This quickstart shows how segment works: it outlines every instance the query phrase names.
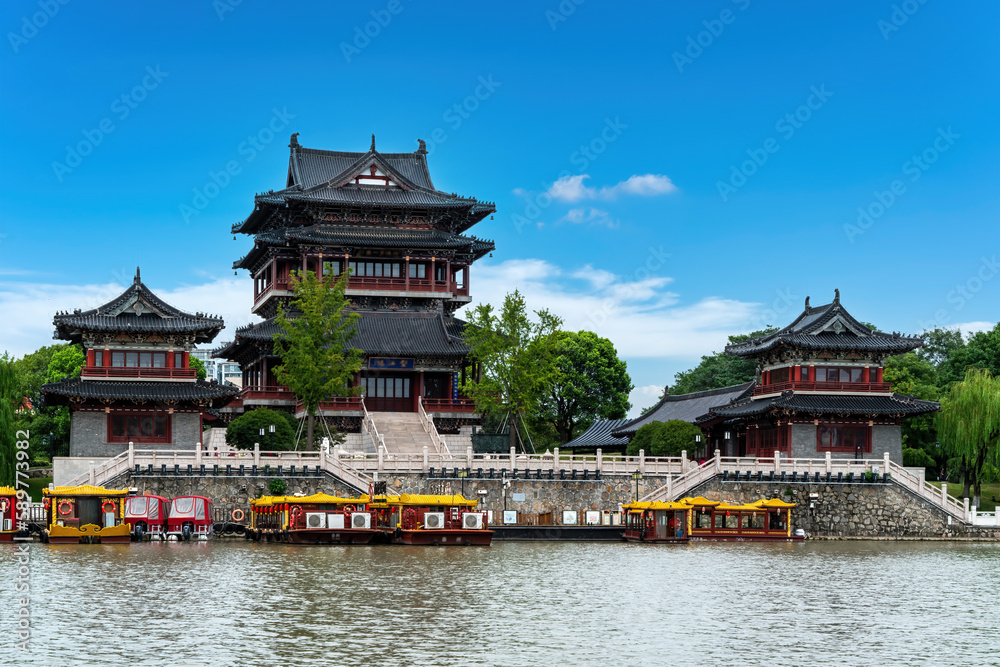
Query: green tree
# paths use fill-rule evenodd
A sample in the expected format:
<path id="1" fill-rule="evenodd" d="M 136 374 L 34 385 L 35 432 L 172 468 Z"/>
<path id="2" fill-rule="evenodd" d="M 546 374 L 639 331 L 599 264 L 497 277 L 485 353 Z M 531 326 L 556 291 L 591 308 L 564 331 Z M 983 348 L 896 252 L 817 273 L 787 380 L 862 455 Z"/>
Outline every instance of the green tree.
<path id="1" fill-rule="evenodd" d="M 34 405 L 40 404 L 41 386 L 46 383 L 52 357 L 58 352 L 70 348 L 70 344 L 57 344 L 43 347 L 14 361 L 14 366 L 20 383 L 26 395 Z"/>
<path id="2" fill-rule="evenodd" d="M 626 452 L 630 455 L 638 455 L 639 450 L 644 450 L 649 456 L 679 456 L 683 450 L 691 450 L 695 443 L 695 437 L 701 434 L 701 430 L 693 424 L 682 420 L 669 420 L 665 422 L 653 421 L 639 428 L 627 447 Z"/>
<path id="3" fill-rule="evenodd" d="M 980 506 L 982 475 L 985 465 L 1000 465 L 1000 379 L 985 369 L 969 368 L 962 381 L 954 384 L 943 402 L 938 421 L 938 431 L 943 445 L 950 454 L 959 458 L 963 480 L 963 497 L 969 497 L 970 484 L 973 492 L 973 505 Z"/>
<path id="4" fill-rule="evenodd" d="M 887 359 L 884 365 L 883 380 L 890 383 L 894 392 L 911 395 L 919 399 L 935 401 L 940 399 L 941 391 L 938 385 L 938 371 L 928 359 L 912 352 L 906 354 L 894 356 Z M 940 454 L 936 449 L 937 442 L 936 417 L 935 412 L 906 418 L 901 425 L 903 448 L 920 448 L 931 455 Z"/>
<path id="5" fill-rule="evenodd" d="M 962 367 L 963 373 L 966 368 L 973 367 L 987 370 L 995 377 L 1000 377 L 1000 322 L 992 330 L 976 332 L 968 337 L 964 349 L 955 356 Z"/>
<path id="6" fill-rule="evenodd" d="M 19 383 L 14 364 L 5 353 L 0 359 L 0 486 L 14 486 L 16 481 L 16 439 L 15 411 L 23 400 L 24 394 Z"/>
<path id="7" fill-rule="evenodd" d="M 274 349 L 282 363 L 273 369 L 277 380 L 288 387 L 303 404 L 307 415 L 307 449 L 314 450 L 314 429 L 315 413 L 321 401 L 330 396 L 358 395 L 362 388 L 352 386 L 354 376 L 361 369 L 363 357 L 361 351 L 349 347 L 349 343 L 356 333 L 357 313 L 344 314 L 349 303 L 345 295 L 348 272 L 335 279 L 332 275 L 319 278 L 312 272 L 293 272 L 290 280 L 294 295 L 289 316 L 279 304 L 276 321 L 281 331 L 274 336 Z"/>
<path id="8" fill-rule="evenodd" d="M 720 352 L 713 352 L 712 355 L 704 356 L 698 366 L 687 371 L 678 372 L 675 376 L 675 383 L 671 388 L 671 394 L 678 395 L 725 387 L 749 382 L 756 377 L 757 363 L 754 359 L 741 357 Z M 754 338 L 761 338 L 779 330 L 773 326 L 746 334 L 733 335 L 728 337 L 729 344 L 742 343 Z"/>
<path id="9" fill-rule="evenodd" d="M 79 376 L 86 359 L 81 347 L 77 345 L 71 345 L 55 352 L 51 357 L 46 371 L 45 382 L 50 383 L 57 382 Z"/>
<path id="10" fill-rule="evenodd" d="M 510 425 L 510 447 L 516 447 L 518 422 L 527 414 L 535 410 L 540 399 L 552 386 L 557 376 L 553 346 L 554 335 L 561 325 L 561 319 L 546 310 L 534 311 L 538 321 L 531 321 L 523 297 L 517 291 L 507 295 L 498 314 L 490 304 L 479 304 L 471 311 L 463 337 L 470 350 L 470 357 L 481 365 L 482 378 L 468 377 L 463 387 L 466 394 L 475 401 L 477 408 L 485 418 L 498 422 L 506 419 Z"/>
<path id="11" fill-rule="evenodd" d="M 229 446 L 246 450 L 252 450 L 255 443 L 259 443 L 261 449 L 278 451 L 289 450 L 294 447 L 295 431 L 285 413 L 265 408 L 258 408 L 247 412 L 231 421 L 226 430 L 226 442 Z M 276 426 L 273 436 L 270 432 L 270 425 Z M 264 436 L 260 435 L 260 429 L 264 429 Z"/>
<path id="12" fill-rule="evenodd" d="M 207 377 L 207 372 L 204 364 L 202 360 L 193 356 L 189 356 L 189 367 L 196 369 L 196 378 L 200 380 L 205 380 Z"/>
<path id="13" fill-rule="evenodd" d="M 553 383 L 540 398 L 535 416 L 536 420 L 550 423 L 558 435 L 560 443 L 566 443 L 599 419 L 623 419 L 631 406 L 628 396 L 633 387 L 625 362 L 620 360 L 611 341 L 588 331 L 574 332 L 558 331 L 540 344 L 552 344 L 556 374 Z"/>

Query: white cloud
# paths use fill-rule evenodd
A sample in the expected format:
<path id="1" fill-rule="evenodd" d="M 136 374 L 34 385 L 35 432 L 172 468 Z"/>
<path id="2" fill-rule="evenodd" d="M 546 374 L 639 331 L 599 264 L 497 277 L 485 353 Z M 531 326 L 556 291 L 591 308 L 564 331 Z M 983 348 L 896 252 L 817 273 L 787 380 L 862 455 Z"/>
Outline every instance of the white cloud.
<path id="1" fill-rule="evenodd" d="M 634 418 L 639 416 L 642 409 L 650 407 L 656 404 L 663 392 L 664 386 L 656 385 L 644 385 L 646 386 L 636 387 L 630 392 L 629 399 L 632 406 L 628 415 L 629 418 Z"/>
<path id="2" fill-rule="evenodd" d="M 590 207 L 592 208 L 578 208 L 570 209 L 563 218 L 556 222 L 566 221 L 576 224 L 581 224 L 588 223 L 594 225 L 602 225 L 611 228 L 617 227 L 618 223 L 612 218 L 608 212 Z"/>
<path id="3" fill-rule="evenodd" d="M 613 186 L 605 186 L 598 189 L 589 187 L 583 182 L 591 177 L 586 174 L 561 177 L 550 186 L 547 193 L 554 200 L 572 203 L 587 199 L 595 199 L 612 200 L 621 195 L 654 196 L 672 193 L 678 189 L 666 175 L 654 174 L 632 175 L 628 179 Z M 516 189 L 515 194 L 524 193 L 523 189 Z"/>
<path id="4" fill-rule="evenodd" d="M 973 322 L 955 324 L 948 328 L 958 329 L 966 337 L 973 333 L 979 332 L 990 331 L 996 326 L 996 322 L 977 321 Z"/>
<path id="5" fill-rule="evenodd" d="M 0 354 L 6 350 L 17 358 L 46 345 L 54 344 L 52 319 L 57 311 L 88 310 L 103 304 L 120 294 L 128 284 L 116 273 L 116 280 L 103 284 L 75 285 L 45 284 L 22 282 L 0 282 L 0 313 L 5 314 L 0 320 Z M 227 326 L 213 344 L 232 339 L 235 328 L 260 319 L 250 314 L 253 288 L 250 278 L 222 278 L 198 285 L 184 285 L 170 290 L 160 289 L 147 277 L 146 284 L 161 298 L 179 309 L 191 312 L 203 312 L 224 317 Z"/>

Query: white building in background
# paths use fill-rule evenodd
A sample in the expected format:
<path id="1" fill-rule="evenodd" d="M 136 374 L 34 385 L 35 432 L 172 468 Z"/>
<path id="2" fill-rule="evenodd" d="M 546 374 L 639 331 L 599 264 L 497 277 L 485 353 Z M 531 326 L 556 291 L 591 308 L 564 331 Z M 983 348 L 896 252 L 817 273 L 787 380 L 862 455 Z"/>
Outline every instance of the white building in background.
<path id="1" fill-rule="evenodd" d="M 242 371 L 239 364 L 233 362 L 225 359 L 216 358 L 212 356 L 213 349 L 195 349 L 190 354 L 204 363 L 206 371 L 206 379 L 209 380 L 215 379 L 218 383 L 230 383 L 238 387 L 242 387 Z"/>

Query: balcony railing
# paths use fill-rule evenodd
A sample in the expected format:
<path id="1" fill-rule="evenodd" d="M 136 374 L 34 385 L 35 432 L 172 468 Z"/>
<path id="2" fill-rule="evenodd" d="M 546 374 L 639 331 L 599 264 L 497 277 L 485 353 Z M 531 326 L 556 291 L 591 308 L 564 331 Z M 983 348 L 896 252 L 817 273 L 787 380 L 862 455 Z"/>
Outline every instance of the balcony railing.
<path id="1" fill-rule="evenodd" d="M 885 393 L 891 391 L 891 384 L 884 382 L 821 382 L 799 381 L 790 381 L 757 386 L 754 391 L 754 395 L 760 395 L 778 393 L 788 390 L 805 391 L 851 392 L 880 392 Z"/>
<path id="2" fill-rule="evenodd" d="M 475 402 L 471 399 L 465 398 L 451 399 L 429 398 L 422 398 L 422 403 L 426 412 L 467 412 L 471 413 L 476 411 Z"/>
<path id="3" fill-rule="evenodd" d="M 361 396 L 349 396 L 345 397 L 336 396 L 329 397 L 321 402 L 316 410 L 320 411 L 361 411 L 362 401 Z M 295 408 L 296 412 L 304 411 L 305 407 L 302 401 L 297 400 Z"/>
<path id="4" fill-rule="evenodd" d="M 81 376 L 86 377 L 94 377 L 140 379 L 150 378 L 161 379 L 196 379 L 197 371 L 193 368 L 140 367 L 126 367 L 86 366 L 81 369 Z"/>
<path id="5" fill-rule="evenodd" d="M 236 398 L 243 400 L 294 400 L 294 395 L 288 388 L 278 385 L 272 385 L 268 386 L 248 386 L 243 388 Z"/>
<path id="6" fill-rule="evenodd" d="M 419 292 L 450 293 L 456 296 L 469 296 L 469 285 L 455 282 L 412 278 L 408 281 L 404 278 L 380 277 L 351 277 L 348 282 L 348 289 L 382 290 Z M 291 291 L 291 285 L 287 282 L 272 282 L 255 293 L 254 307 L 261 305 L 275 291 Z"/>

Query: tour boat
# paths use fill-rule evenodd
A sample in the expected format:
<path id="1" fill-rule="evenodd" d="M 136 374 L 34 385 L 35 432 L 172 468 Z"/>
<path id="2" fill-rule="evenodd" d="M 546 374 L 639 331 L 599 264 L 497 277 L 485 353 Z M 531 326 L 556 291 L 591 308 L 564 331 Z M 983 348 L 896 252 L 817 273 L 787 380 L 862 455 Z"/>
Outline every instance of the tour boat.
<path id="1" fill-rule="evenodd" d="M 130 525 L 123 520 L 122 510 L 123 500 L 128 494 L 128 489 L 109 489 L 98 486 L 85 485 L 74 487 L 57 487 L 43 490 L 47 511 L 47 526 L 43 531 L 43 541 L 58 544 L 81 543 L 99 543 L 104 544 L 121 543 L 126 544 L 130 542 Z"/>
<path id="2" fill-rule="evenodd" d="M 460 495 L 424 495 L 404 494 L 399 496 L 377 497 L 373 505 L 378 511 L 379 525 L 389 533 L 392 543 L 411 545 L 469 545 L 490 546 L 494 532 L 489 529 L 486 511 L 476 511 L 477 500 L 466 499 Z"/>
<path id="3" fill-rule="evenodd" d="M 164 497 L 153 495 L 139 495 L 126 498 L 124 505 L 124 520 L 129 524 L 132 538 L 137 541 L 149 540 L 153 538 L 166 539 L 170 504 L 170 500 Z"/>
<path id="4" fill-rule="evenodd" d="M 284 542 L 296 544 L 368 544 L 378 532 L 373 525 L 373 513 L 369 507 L 370 498 L 366 495 L 355 498 L 341 498 L 322 493 L 318 493 L 308 496 L 265 496 L 250 501 L 251 511 L 250 524 L 247 534 L 251 539 Z"/>
<path id="5" fill-rule="evenodd" d="M 174 536 L 179 540 L 190 540 L 191 538 L 204 539 L 211 537 L 213 530 L 212 501 L 206 497 L 196 496 L 182 496 L 174 498 L 171 502 L 167 519 L 166 537 Z"/>
<path id="6" fill-rule="evenodd" d="M 622 506 L 627 515 L 627 527 L 622 537 L 629 541 L 664 542 L 682 542 L 700 540 L 746 541 L 803 541 L 805 537 L 803 530 L 791 531 L 790 511 L 795 504 L 776 499 L 762 500 L 746 504 L 732 504 L 695 497 L 672 502 L 635 502 Z"/>
<path id="7" fill-rule="evenodd" d="M 12 542 L 15 531 L 16 533 L 18 523 L 16 491 L 12 486 L 0 487 L 0 542 Z"/>

